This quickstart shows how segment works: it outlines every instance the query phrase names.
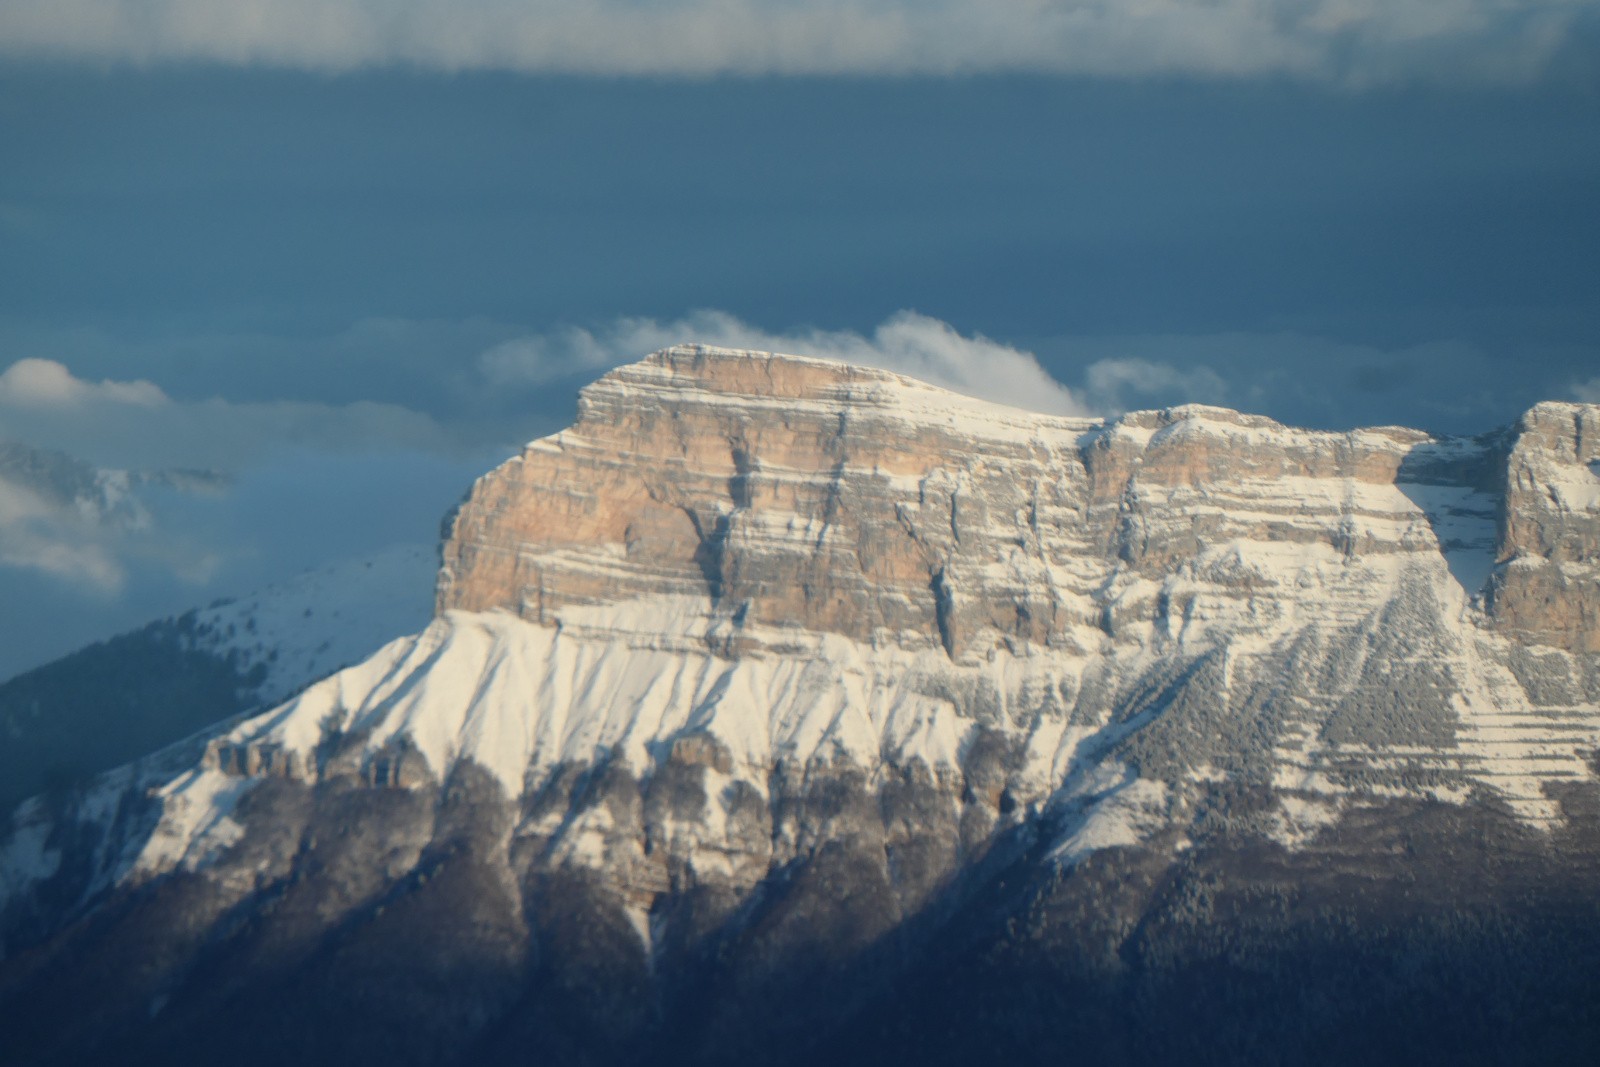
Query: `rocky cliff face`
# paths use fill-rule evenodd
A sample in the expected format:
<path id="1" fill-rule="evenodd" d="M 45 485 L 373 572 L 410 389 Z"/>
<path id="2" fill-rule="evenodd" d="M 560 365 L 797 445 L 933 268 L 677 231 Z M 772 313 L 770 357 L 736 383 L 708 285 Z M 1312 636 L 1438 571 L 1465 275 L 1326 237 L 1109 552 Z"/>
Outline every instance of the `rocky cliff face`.
<path id="1" fill-rule="evenodd" d="M 577 423 L 480 478 L 449 526 L 433 624 L 265 714 L 112 773 L 81 794 L 19 809 L 0 864 L 0 915 L 10 953 L 0 1004 L 39 1020 L 89 987 L 103 1000 L 96 1025 L 60 1031 L 38 1022 L 22 1047 L 70 1060 L 134 1032 L 152 1057 L 224 1034 L 281 1033 L 284 1012 L 303 1019 L 304 1039 L 422 1063 L 507 1055 L 538 1034 L 555 1059 L 628 1060 L 647 1048 L 703 1059 L 895 1047 L 895 1028 L 938 1021 L 898 1007 L 873 1023 L 889 988 L 956 966 L 986 985 L 1043 967 L 1129 1027 L 1080 1038 L 1114 1058 L 1177 1054 L 1148 1044 L 1142 1010 L 1191 999 L 1207 968 L 1267 966 L 1204 933 L 1222 908 L 1245 945 L 1303 944 L 1307 953 L 1384 955 L 1382 938 L 1431 898 L 1514 932 L 1535 913 L 1545 937 L 1594 930 L 1600 659 L 1597 650 L 1600 408 L 1541 404 L 1510 431 L 1460 440 L 1394 428 L 1318 434 L 1221 409 L 1188 407 L 1099 421 L 1049 418 L 966 400 L 884 372 L 795 358 L 684 346 L 614 372 L 583 392 Z M 1448 927 L 1433 948 L 1471 974 L 1489 949 Z M 1275 1047 L 1286 1056 L 1327 1049 L 1314 1028 Z M 1278 979 L 1238 995 L 1267 1004 Z M 927 1005 L 961 996 L 935 981 Z"/>
<path id="2" fill-rule="evenodd" d="M 611 604 L 668 594 L 702 599 L 742 637 L 766 627 L 841 634 L 857 641 L 916 649 L 939 646 L 958 664 L 1005 651 L 1097 650 L 1118 625 L 1182 622 L 1152 590 L 1127 598 L 1107 586 L 1193 574 L 1194 595 L 1249 600 L 1245 575 L 1217 571 L 1216 556 L 1243 550 L 1274 570 L 1273 545 L 1339 558 L 1396 557 L 1396 563 L 1431 566 L 1443 550 L 1491 557 L 1499 455 L 1483 441 L 1439 441 L 1402 429 L 1312 434 L 1227 410 L 1195 407 L 1138 413 L 1105 423 L 1038 416 L 966 400 L 884 372 L 827 363 L 690 348 L 669 351 L 611 374 L 584 392 L 577 423 L 480 480 L 453 523 L 439 588 L 439 609 L 502 609 L 552 625 L 566 607 Z"/>
<path id="3" fill-rule="evenodd" d="M 1527 413 L 1515 428 L 1506 461 L 1501 532 L 1496 559 L 1504 565 L 1494 579 L 1489 608 L 1498 623 L 1525 643 L 1555 646 L 1579 653 L 1600 653 L 1600 409 L 1593 405 L 1541 404 Z"/>
<path id="4" fill-rule="evenodd" d="M 1040 735 L 1051 723 L 1103 726 L 1123 716 L 1135 690 L 1150 689 L 1162 720 L 1117 743 L 1143 777 L 1166 781 L 1223 770 L 1261 780 L 1365 781 L 1460 790 L 1491 781 L 1532 817 L 1552 815 L 1542 782 L 1586 773 L 1571 741 L 1593 729 L 1594 678 L 1583 653 L 1594 650 L 1600 479 L 1593 473 L 1596 408 L 1542 404 L 1509 433 L 1450 440 L 1398 428 L 1314 434 L 1225 410 L 1194 407 L 1132 414 L 1109 422 L 1046 418 L 957 398 L 884 372 L 811 361 L 684 347 L 615 372 L 584 392 L 577 423 L 481 479 L 455 518 L 439 582 L 439 610 L 505 610 L 540 625 L 656 649 L 673 640 L 746 663 L 793 657 L 829 634 L 878 659 L 944 653 L 915 670 L 992 691 L 993 713 L 955 701 L 958 733 L 977 723 L 1052 749 L 1057 772 L 1071 757 Z M 621 605 L 653 605 L 636 629 Z M 1061 777 L 1042 770 L 1032 791 L 1046 794 Z"/>

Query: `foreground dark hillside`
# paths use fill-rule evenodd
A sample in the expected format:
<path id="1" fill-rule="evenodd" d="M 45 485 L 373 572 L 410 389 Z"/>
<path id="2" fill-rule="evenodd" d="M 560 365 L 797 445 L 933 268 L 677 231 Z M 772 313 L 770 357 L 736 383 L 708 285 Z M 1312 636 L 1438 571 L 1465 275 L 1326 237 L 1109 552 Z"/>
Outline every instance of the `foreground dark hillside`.
<path id="1" fill-rule="evenodd" d="M 995 839 L 909 914 L 899 908 L 910 875 L 866 835 L 843 835 L 798 858 L 737 901 L 704 886 L 659 892 L 651 910 L 652 952 L 625 914 L 628 891 L 505 852 L 508 811 L 470 769 L 439 793 L 338 783 L 278 785 L 253 795 L 297 841 L 252 834 L 224 863 L 221 876 L 242 876 L 275 850 L 293 853 L 281 875 L 221 912 L 204 877 L 180 875 L 123 893 L 64 932 L 0 964 L 5 1064 L 218 1062 L 354 1064 L 880 1062 L 1517 1063 L 1590 1062 L 1600 1049 L 1600 853 L 1592 789 L 1567 797 L 1572 823 L 1550 835 L 1526 829 L 1495 807 L 1402 802 L 1366 811 L 1293 853 L 1255 834 L 1262 798 L 1220 786 L 1189 828 L 1193 846 L 1173 854 L 1170 840 L 1098 852 L 1073 867 L 1048 863 L 1049 825 L 1033 821 Z M 398 877 L 387 868 L 406 839 L 427 829 L 418 863 Z"/>

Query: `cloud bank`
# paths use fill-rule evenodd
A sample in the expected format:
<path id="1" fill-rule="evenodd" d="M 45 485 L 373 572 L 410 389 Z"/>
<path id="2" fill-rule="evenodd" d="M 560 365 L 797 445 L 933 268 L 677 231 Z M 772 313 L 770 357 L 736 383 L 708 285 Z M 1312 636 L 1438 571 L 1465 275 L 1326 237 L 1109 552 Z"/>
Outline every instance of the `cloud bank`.
<path id="1" fill-rule="evenodd" d="M 455 446 L 452 437 L 431 417 L 398 405 L 368 401 L 339 404 L 294 400 L 234 402 L 218 397 L 192 401 L 176 401 L 150 381 L 85 380 L 57 360 L 31 357 L 14 362 L 0 374 L 0 437 L 82 456 L 104 465 L 140 469 L 175 468 L 234 470 L 289 446 L 335 453 L 407 448 L 446 453 Z"/>
<path id="2" fill-rule="evenodd" d="M 1593 52 L 1598 0 L 865 0 L 274 0 L 0 0 L 0 54 L 134 62 L 201 61 L 341 71 L 396 64 L 448 71 L 481 70 L 638 76 L 950 74 L 1027 71 L 1098 77 L 1193 75 L 1239 78 L 1281 76 L 1355 84 L 1400 81 L 1529 81 Z"/>
<path id="3" fill-rule="evenodd" d="M 164 392 L 152 383 L 142 380 L 127 382 L 104 380 L 97 383 L 76 378 L 61 362 L 31 357 L 17 361 L 0 374 L 0 406 L 22 408 L 78 408 L 98 403 L 129 404 L 149 408 L 164 405 L 168 400 Z"/>

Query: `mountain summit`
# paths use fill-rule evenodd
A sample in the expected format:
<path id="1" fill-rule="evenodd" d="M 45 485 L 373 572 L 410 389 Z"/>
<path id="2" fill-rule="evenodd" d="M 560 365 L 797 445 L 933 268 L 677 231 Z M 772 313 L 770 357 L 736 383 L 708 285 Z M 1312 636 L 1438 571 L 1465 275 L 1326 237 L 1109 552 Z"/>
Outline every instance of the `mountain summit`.
<path id="1" fill-rule="evenodd" d="M 1589 1003 L 1600 960 L 1600 406 L 1539 404 L 1508 430 L 1450 439 L 1398 427 L 1316 433 L 1219 408 L 1191 406 L 1097 420 L 1042 416 L 971 400 L 883 371 L 796 357 L 682 345 L 610 373 L 583 391 L 577 421 L 480 478 L 447 524 L 433 624 L 273 708 L 17 810 L 0 853 L 0 1012 L 20 1035 L 16 1062 L 69 1062 L 117 1048 L 152 1060 L 226 1043 L 247 1061 L 596 1062 L 1012 1057 L 1044 1060 L 1066 1040 L 1100 1059 L 1293 1059 L 1594 1052 L 1600 1032 Z"/>

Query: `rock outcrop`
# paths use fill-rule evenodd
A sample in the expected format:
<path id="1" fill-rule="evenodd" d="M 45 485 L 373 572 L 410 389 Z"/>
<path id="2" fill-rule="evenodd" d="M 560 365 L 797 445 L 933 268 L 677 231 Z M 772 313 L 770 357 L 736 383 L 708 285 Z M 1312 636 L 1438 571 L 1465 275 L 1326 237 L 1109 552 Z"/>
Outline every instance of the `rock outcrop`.
<path id="1" fill-rule="evenodd" d="M 1581 653 L 1600 653 L 1600 406 L 1544 402 L 1527 412 L 1515 428 L 1505 463 L 1502 528 L 1496 555 L 1503 568 L 1495 575 L 1489 608 L 1496 622 L 1523 642 L 1549 645 Z"/>
<path id="2" fill-rule="evenodd" d="M 1039 416 L 961 398 L 887 372 L 810 360 L 689 347 L 667 351 L 608 375 L 582 393 L 578 422 L 481 479 L 453 521 L 438 591 L 439 609 L 504 610 L 550 625 L 570 606 L 612 604 L 665 595 L 705 598 L 731 633 L 752 637 L 758 626 L 829 633 L 913 649 L 940 646 L 959 663 L 997 650 L 1099 648 L 1101 631 L 1159 620 L 1165 626 L 1196 599 L 1261 600 L 1263 583 L 1217 569 L 1217 551 L 1243 546 L 1271 569 L 1273 548 L 1431 566 L 1443 553 L 1469 556 L 1475 584 L 1492 558 L 1499 455 L 1492 441 L 1443 441 L 1403 428 L 1314 434 L 1223 409 L 1194 406 L 1100 421 Z M 1154 595 L 1120 596 L 1131 582 L 1165 580 L 1181 570 L 1195 576 L 1177 606 Z"/>

